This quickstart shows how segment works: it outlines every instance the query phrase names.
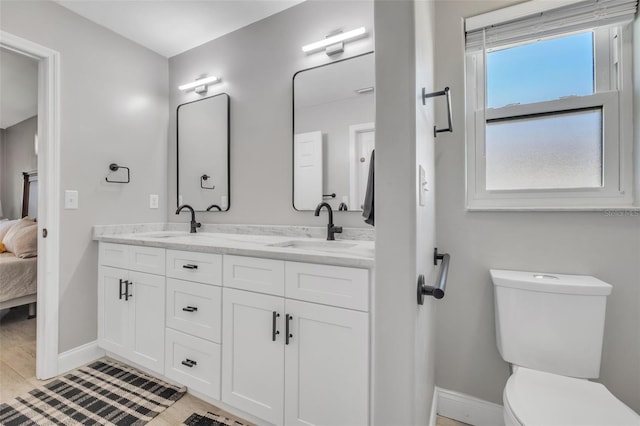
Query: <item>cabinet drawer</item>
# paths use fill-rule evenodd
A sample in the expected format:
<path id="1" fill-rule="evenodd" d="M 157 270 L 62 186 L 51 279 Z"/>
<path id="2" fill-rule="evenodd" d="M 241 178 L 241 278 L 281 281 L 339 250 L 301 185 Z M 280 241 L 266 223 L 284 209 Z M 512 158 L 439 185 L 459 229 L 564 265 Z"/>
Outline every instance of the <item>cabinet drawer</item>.
<path id="1" fill-rule="evenodd" d="M 165 249 L 161 248 L 137 246 L 129 246 L 129 262 L 128 269 L 148 273 L 159 275 L 165 275 Z"/>
<path id="2" fill-rule="evenodd" d="M 344 267 L 292 262 L 286 262 L 285 271 L 285 296 L 289 298 L 364 311 L 369 311 L 369 270 Z"/>
<path id="3" fill-rule="evenodd" d="M 105 243 L 101 242 L 99 245 L 99 263 L 103 266 L 109 266 L 119 268 L 128 268 L 129 258 L 129 250 L 131 246 L 121 244 Z"/>
<path id="4" fill-rule="evenodd" d="M 166 344 L 165 375 L 192 389 L 215 399 L 220 399 L 220 345 L 170 329 L 166 329 Z"/>
<path id="5" fill-rule="evenodd" d="M 166 275 L 168 277 L 216 285 L 222 285 L 222 256 L 217 254 L 170 250 L 167 250 L 166 257 Z"/>
<path id="6" fill-rule="evenodd" d="M 281 296 L 284 296 L 284 261 L 267 259 L 228 255 L 224 255 L 224 286 L 234 288 Z"/>
<path id="7" fill-rule="evenodd" d="M 208 340 L 220 343 L 221 339 L 221 307 L 222 291 L 221 287 L 167 278 L 167 299 L 166 322 L 167 326 L 177 330 Z"/>

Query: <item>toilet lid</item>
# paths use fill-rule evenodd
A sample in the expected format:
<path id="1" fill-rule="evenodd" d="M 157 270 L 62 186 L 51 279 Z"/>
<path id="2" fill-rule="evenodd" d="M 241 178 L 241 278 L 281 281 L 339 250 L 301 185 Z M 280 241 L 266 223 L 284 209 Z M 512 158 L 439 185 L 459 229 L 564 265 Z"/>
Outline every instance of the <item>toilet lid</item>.
<path id="1" fill-rule="evenodd" d="M 522 425 L 560 425 L 565 426 L 574 425 L 579 426 L 594 425 L 621 426 L 640 425 L 640 417 L 631 409 L 612 395 L 602 384 L 519 367 L 513 375 L 509 378 L 504 392 L 505 402 Z"/>

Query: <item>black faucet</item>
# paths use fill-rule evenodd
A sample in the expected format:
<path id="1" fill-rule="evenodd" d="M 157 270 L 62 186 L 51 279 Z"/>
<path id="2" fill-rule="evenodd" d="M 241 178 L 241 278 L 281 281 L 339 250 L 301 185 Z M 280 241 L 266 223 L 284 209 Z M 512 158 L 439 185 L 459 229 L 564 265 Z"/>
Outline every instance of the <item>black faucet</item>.
<path id="1" fill-rule="evenodd" d="M 221 207 L 215 204 L 213 204 L 209 206 L 206 210 L 207 211 L 212 211 L 212 209 L 216 209 L 218 211 L 222 211 Z"/>
<path id="2" fill-rule="evenodd" d="M 200 227 L 201 227 L 201 223 L 196 222 L 195 217 L 195 212 L 193 208 L 189 205 L 186 204 L 179 206 L 177 210 L 176 211 L 176 215 L 178 215 L 183 209 L 187 209 L 190 210 L 191 214 L 190 231 L 190 233 L 196 233 L 196 229 Z"/>
<path id="3" fill-rule="evenodd" d="M 335 226 L 333 222 L 333 214 L 331 206 L 327 203 L 323 202 L 316 207 L 314 216 L 319 216 L 320 212 L 323 207 L 326 207 L 328 214 L 327 236 L 327 240 L 335 240 L 334 233 L 342 233 L 342 226 Z"/>

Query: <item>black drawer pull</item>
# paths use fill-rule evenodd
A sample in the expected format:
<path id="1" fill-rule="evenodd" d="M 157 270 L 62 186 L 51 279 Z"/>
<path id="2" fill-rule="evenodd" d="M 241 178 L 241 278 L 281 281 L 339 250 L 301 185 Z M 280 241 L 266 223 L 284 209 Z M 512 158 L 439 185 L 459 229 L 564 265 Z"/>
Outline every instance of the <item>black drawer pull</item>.
<path id="1" fill-rule="evenodd" d="M 193 312 L 198 311 L 198 308 L 193 306 L 186 306 L 188 307 L 183 307 L 182 310 L 186 312 Z"/>
<path id="2" fill-rule="evenodd" d="M 291 338 L 293 338 L 293 334 L 290 333 L 290 322 L 293 318 L 293 316 L 288 314 L 286 314 L 285 327 L 285 344 L 288 345 Z"/>
<path id="3" fill-rule="evenodd" d="M 196 363 L 198 362 L 188 359 L 186 359 L 182 361 L 181 364 L 187 367 L 191 368 L 198 364 Z"/>
<path id="4" fill-rule="evenodd" d="M 184 269 L 188 269 L 193 270 L 198 269 L 198 265 L 190 264 L 186 264 L 182 266 Z"/>
<path id="5" fill-rule="evenodd" d="M 123 283 L 126 281 L 122 279 L 119 279 L 119 297 L 120 301 L 122 299 L 124 294 L 123 291 Z"/>
<path id="6" fill-rule="evenodd" d="M 129 294 L 129 287 L 130 285 L 133 286 L 133 282 L 131 282 L 127 280 L 126 282 L 125 280 L 125 300 L 128 301 L 128 299 L 133 297 L 133 293 Z"/>
<path id="7" fill-rule="evenodd" d="M 272 341 L 276 341 L 276 335 L 280 334 L 280 332 L 276 330 L 276 328 L 277 318 L 280 317 L 280 314 L 275 311 L 273 311 L 272 314 Z"/>

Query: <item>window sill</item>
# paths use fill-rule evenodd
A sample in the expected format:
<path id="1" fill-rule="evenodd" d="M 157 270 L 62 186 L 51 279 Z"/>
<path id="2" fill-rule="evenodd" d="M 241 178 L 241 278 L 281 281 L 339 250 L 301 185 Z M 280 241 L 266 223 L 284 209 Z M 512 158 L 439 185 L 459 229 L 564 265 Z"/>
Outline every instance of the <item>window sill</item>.
<path id="1" fill-rule="evenodd" d="M 474 207 L 466 206 L 466 211 L 471 212 L 603 212 L 607 215 L 614 216 L 623 216 L 640 217 L 640 206 L 615 206 L 609 207 L 597 206 L 545 207 L 489 207 L 485 206 L 481 207 Z"/>

